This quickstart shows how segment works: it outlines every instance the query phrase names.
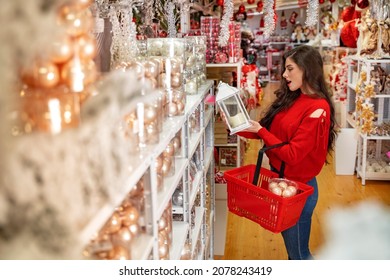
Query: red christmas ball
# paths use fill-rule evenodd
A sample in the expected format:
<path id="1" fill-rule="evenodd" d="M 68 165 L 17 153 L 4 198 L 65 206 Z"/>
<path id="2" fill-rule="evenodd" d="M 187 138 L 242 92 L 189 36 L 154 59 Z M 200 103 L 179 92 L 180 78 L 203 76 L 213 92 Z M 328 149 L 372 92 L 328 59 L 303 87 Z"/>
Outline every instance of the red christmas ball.
<path id="1" fill-rule="evenodd" d="M 244 5 L 242 3 L 239 7 L 239 8 L 238 12 L 242 14 L 245 13 L 246 9 Z"/>
<path id="2" fill-rule="evenodd" d="M 325 1 L 326 0 L 319 0 L 319 4 L 323 4 Z"/>
<path id="3" fill-rule="evenodd" d="M 219 6 L 223 6 L 224 4 L 224 0 L 217 0 L 217 5 Z"/>
<path id="4" fill-rule="evenodd" d="M 360 9 L 364 9 L 368 7 L 369 5 L 369 0 L 357 0 L 357 5 Z"/>
<path id="5" fill-rule="evenodd" d="M 262 0 L 260 0 L 257 4 L 257 11 L 262 11 L 264 5 Z"/>
<path id="6" fill-rule="evenodd" d="M 247 0 L 247 2 L 250 6 L 251 5 L 255 3 L 255 0 Z"/>

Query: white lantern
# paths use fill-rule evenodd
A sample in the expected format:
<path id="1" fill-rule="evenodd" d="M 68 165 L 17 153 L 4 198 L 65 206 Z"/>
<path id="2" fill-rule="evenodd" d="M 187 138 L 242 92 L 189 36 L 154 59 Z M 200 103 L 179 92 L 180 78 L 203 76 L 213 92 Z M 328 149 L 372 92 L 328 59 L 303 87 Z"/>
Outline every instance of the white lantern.
<path id="1" fill-rule="evenodd" d="M 218 92 L 216 97 L 216 101 L 219 107 L 224 115 L 231 134 L 233 134 L 237 132 L 245 129 L 251 126 L 249 120 L 249 116 L 239 95 L 239 91 L 238 89 L 227 84 L 222 82 L 220 82 L 218 86 Z"/>

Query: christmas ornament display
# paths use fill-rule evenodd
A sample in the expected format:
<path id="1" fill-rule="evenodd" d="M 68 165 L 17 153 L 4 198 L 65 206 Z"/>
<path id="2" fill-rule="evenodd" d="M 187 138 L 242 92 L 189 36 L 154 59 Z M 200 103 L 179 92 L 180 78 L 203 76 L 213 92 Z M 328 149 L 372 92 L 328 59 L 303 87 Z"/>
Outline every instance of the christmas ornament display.
<path id="1" fill-rule="evenodd" d="M 142 177 L 130 192 L 124 201 L 115 210 L 105 224 L 85 248 L 84 255 L 93 259 L 124 260 L 132 259 L 132 247 L 136 240 L 140 234 L 145 234 L 142 223 L 144 212 L 144 191 L 143 187 L 144 177 Z"/>
<path id="2" fill-rule="evenodd" d="M 80 106 L 90 92 L 90 86 L 98 79 L 98 72 L 94 60 L 97 53 L 96 38 L 90 35 L 94 24 L 93 18 L 88 6 L 91 1 L 80 1 L 75 0 L 64 2 L 57 10 L 56 17 L 59 31 L 48 46 L 43 46 L 43 51 L 33 61 L 27 62 L 21 66 L 20 78 L 23 85 L 20 92 L 21 104 L 20 110 L 24 111 L 26 126 L 31 131 L 42 131 L 54 134 L 60 133 L 64 129 L 78 127 L 80 120 Z"/>

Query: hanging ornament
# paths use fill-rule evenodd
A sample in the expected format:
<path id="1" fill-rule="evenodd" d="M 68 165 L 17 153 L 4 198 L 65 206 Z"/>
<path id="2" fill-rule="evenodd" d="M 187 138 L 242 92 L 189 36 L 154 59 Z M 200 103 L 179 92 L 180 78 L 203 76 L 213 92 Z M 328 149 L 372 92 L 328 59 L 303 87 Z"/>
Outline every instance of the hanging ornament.
<path id="1" fill-rule="evenodd" d="M 256 11 L 258 12 L 262 12 L 263 8 L 264 5 L 262 0 L 260 0 L 257 4 Z"/>
<path id="2" fill-rule="evenodd" d="M 319 5 L 317 1 L 318 0 L 309 0 L 309 2 L 307 8 L 307 16 L 305 24 L 309 27 L 313 27 L 317 24 L 318 20 L 319 9 Z"/>
<path id="3" fill-rule="evenodd" d="M 265 39 L 268 39 L 275 29 L 275 23 L 274 0 L 266 0 L 264 5 L 265 15 L 264 19 L 265 23 L 265 27 L 264 34 Z"/>
<path id="4" fill-rule="evenodd" d="M 224 6 L 224 0 L 217 0 L 216 4 L 217 2 L 217 6 L 221 6 L 220 7 Z"/>
<path id="5" fill-rule="evenodd" d="M 239 7 L 238 12 L 242 14 L 245 13 L 246 9 L 244 5 L 242 3 Z"/>
<path id="6" fill-rule="evenodd" d="M 165 10 L 167 15 L 168 27 L 168 36 L 171 38 L 175 38 L 177 33 L 176 29 L 174 9 L 175 9 L 175 4 L 172 2 L 167 2 L 165 5 Z"/>
<path id="7" fill-rule="evenodd" d="M 247 0 L 247 2 L 250 6 L 251 5 L 255 3 L 255 0 Z"/>
<path id="8" fill-rule="evenodd" d="M 368 7 L 369 5 L 369 0 L 357 0 L 357 4 L 356 2 L 357 6 L 361 9 L 364 9 Z"/>
<path id="9" fill-rule="evenodd" d="M 234 9 L 233 0 L 226 0 L 225 4 L 222 18 L 220 26 L 219 42 L 219 46 L 226 46 L 228 42 L 229 36 L 229 24 L 231 19 L 233 15 Z"/>
<path id="10" fill-rule="evenodd" d="M 298 16 L 298 13 L 294 11 L 293 11 L 290 16 L 289 21 L 291 24 L 295 25 L 297 16 Z"/>
<path id="11" fill-rule="evenodd" d="M 282 11 L 280 25 L 281 29 L 284 30 L 287 28 L 287 22 L 284 11 Z"/>
<path id="12" fill-rule="evenodd" d="M 325 1 L 326 0 L 319 0 L 319 4 L 323 4 Z"/>

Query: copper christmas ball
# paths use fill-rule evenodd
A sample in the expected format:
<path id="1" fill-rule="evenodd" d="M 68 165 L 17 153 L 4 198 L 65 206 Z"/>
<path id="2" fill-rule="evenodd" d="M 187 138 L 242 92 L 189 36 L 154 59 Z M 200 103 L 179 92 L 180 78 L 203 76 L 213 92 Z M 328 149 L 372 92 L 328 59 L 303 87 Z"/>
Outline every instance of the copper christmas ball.
<path id="1" fill-rule="evenodd" d="M 89 9 L 80 9 L 80 7 L 74 4 L 70 3 L 66 3 L 59 8 L 58 15 L 58 19 L 61 26 L 65 27 L 66 32 L 73 37 L 77 37 L 87 33 L 92 30 L 94 22 L 92 14 Z"/>
<path id="2" fill-rule="evenodd" d="M 178 107 L 176 103 L 172 102 L 168 104 L 168 115 L 171 116 L 176 116 L 178 113 Z"/>
<path id="3" fill-rule="evenodd" d="M 185 105 L 182 101 L 181 101 L 177 103 L 177 110 L 178 114 L 182 114 L 184 113 Z"/>
<path id="4" fill-rule="evenodd" d="M 49 61 L 45 60 L 38 60 L 29 64 L 22 70 L 21 75 L 22 81 L 27 85 L 32 87 L 45 88 L 54 88 L 58 84 L 60 79 L 60 75 L 58 67 L 53 63 Z"/>
<path id="5" fill-rule="evenodd" d="M 117 232 L 121 228 L 122 224 L 120 215 L 118 212 L 114 212 L 110 219 L 109 220 L 106 224 L 103 229 L 103 233 L 109 234 L 113 234 Z"/>
<path id="6" fill-rule="evenodd" d="M 154 106 L 148 105 L 147 104 L 144 108 L 144 117 L 145 123 L 150 123 L 156 120 L 157 116 L 157 112 Z"/>
<path id="7" fill-rule="evenodd" d="M 74 51 L 74 46 L 72 40 L 65 34 L 60 35 L 52 41 L 49 47 L 49 56 L 52 61 L 57 64 L 61 64 L 66 62 L 70 60 L 70 59 L 73 55 Z"/>
<path id="8" fill-rule="evenodd" d="M 171 77 L 171 85 L 173 88 L 177 88 L 182 86 L 182 74 L 179 72 L 175 73 L 173 73 Z"/>
<path id="9" fill-rule="evenodd" d="M 129 260 L 130 258 L 130 253 L 128 249 L 121 246 L 117 245 L 113 247 L 113 248 L 108 254 L 108 259 L 115 260 Z"/>
<path id="10" fill-rule="evenodd" d="M 158 65 L 155 62 L 151 61 L 147 61 L 144 63 L 145 75 L 145 76 L 149 78 L 151 77 L 156 78 L 159 73 Z"/>
<path id="11" fill-rule="evenodd" d="M 137 223 L 140 215 L 138 209 L 135 207 L 133 206 L 129 206 L 125 208 L 122 213 L 122 224 L 126 226 L 129 226 L 133 224 Z"/>
<path id="12" fill-rule="evenodd" d="M 93 59 L 96 57 L 97 51 L 97 41 L 95 37 L 89 34 L 84 34 L 76 39 L 76 43 L 78 47 L 80 57 L 86 59 Z"/>

